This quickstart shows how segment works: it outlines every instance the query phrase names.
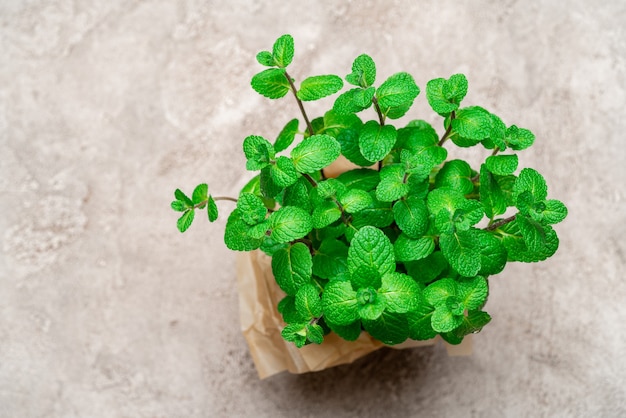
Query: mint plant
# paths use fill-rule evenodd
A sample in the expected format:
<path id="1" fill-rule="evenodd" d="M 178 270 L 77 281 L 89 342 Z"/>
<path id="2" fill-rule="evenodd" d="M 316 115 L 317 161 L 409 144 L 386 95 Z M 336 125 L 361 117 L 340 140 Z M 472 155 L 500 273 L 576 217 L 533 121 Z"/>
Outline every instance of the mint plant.
<path id="1" fill-rule="evenodd" d="M 286 324 L 281 335 L 299 347 L 311 343 L 320 344 L 331 331 L 348 340 L 356 340 L 363 331 L 386 344 L 399 344 L 407 339 L 428 340 L 439 334 L 449 343 L 459 344 L 467 334 L 479 332 L 492 318 L 483 310 L 489 291 L 488 277 L 502 272 L 507 261 L 538 262 L 555 254 L 559 241 L 552 226 L 566 218 L 567 210 L 562 202 L 548 198 L 546 182 L 540 173 L 531 168 L 518 169 L 518 152 L 531 146 L 536 137 L 527 129 L 506 125 L 499 117 L 479 106 L 460 107 L 469 87 L 464 74 L 430 80 L 426 86 L 426 97 L 431 108 L 443 118 L 443 136 L 424 120 L 413 120 L 401 128 L 388 123 L 407 114 L 420 91 L 410 73 L 398 72 L 376 86 L 376 66 L 370 55 L 357 56 L 345 81 L 353 86 L 336 97 L 333 108 L 320 117 L 309 119 L 303 103 L 339 93 L 344 81 L 336 75 L 318 75 L 303 79 L 298 86 L 287 70 L 295 56 L 292 36 L 283 35 L 274 43 L 272 51 L 260 51 L 256 60 L 268 68 L 253 76 L 251 84 L 255 92 L 275 100 L 293 93 L 305 124 L 301 132 L 299 119 L 289 120 L 273 142 L 254 134 L 242 141 L 247 170 L 258 172 L 235 199 L 209 195 L 207 184 L 197 185 L 190 198 L 177 188 L 171 208 L 182 213 L 177 225 L 182 233 L 191 225 L 197 210 L 206 210 L 210 222 L 218 217 L 216 201 L 228 199 L 237 202 L 226 223 L 224 238 L 227 248 L 241 252 L 260 249 L 272 257 L 271 267 L 277 283 L 286 295 L 277 306 Z M 477 170 L 461 159 L 449 159 L 445 146 L 451 142 L 459 147 L 476 147 L 487 150 L 484 162 Z M 341 155 L 359 167 L 328 179 L 323 170 Z M 297 135 L 303 138 L 294 145 Z"/>

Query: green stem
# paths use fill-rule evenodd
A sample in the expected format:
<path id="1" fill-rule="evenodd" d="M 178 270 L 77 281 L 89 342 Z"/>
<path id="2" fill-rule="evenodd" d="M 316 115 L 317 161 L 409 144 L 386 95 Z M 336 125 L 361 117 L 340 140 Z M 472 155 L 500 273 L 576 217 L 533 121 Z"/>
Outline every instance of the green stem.
<path id="1" fill-rule="evenodd" d="M 490 231 L 494 230 L 502 226 L 515 220 L 516 216 L 517 215 L 513 215 L 513 216 L 506 218 L 489 225 L 485 228 L 485 230 Z"/>
<path id="2" fill-rule="evenodd" d="M 292 79 L 286 71 L 285 76 L 289 83 L 293 94 L 296 100 L 304 119 L 307 126 L 307 130 L 310 136 L 314 135 L 314 131 L 310 121 L 305 111 L 302 101 L 298 98 L 297 94 L 297 90 L 294 84 Z"/>
<path id="3" fill-rule="evenodd" d="M 452 131 L 452 125 L 451 123 L 454 118 L 455 120 L 455 113 L 453 110 L 450 116 L 450 124 L 447 129 L 443 136 L 437 145 L 442 146 L 448 138 Z"/>
<path id="4" fill-rule="evenodd" d="M 372 104 L 373 102 L 374 106 L 379 118 L 379 122 L 381 126 L 384 126 L 385 124 L 385 118 L 380 108 L 377 98 L 374 96 L 372 99 Z"/>
<path id="5" fill-rule="evenodd" d="M 318 184 L 309 174 L 303 173 L 302 172 L 302 176 L 314 187 L 317 187 L 318 185 Z"/>

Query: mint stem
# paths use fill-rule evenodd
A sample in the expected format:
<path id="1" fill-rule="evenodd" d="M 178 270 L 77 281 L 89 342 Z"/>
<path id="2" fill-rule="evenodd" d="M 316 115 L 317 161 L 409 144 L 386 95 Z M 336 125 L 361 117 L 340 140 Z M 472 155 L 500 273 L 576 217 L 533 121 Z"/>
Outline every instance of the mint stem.
<path id="1" fill-rule="evenodd" d="M 516 215 L 511 216 L 511 217 L 503 219 L 492 224 L 486 227 L 485 230 L 490 231 L 494 230 L 502 226 L 515 220 L 516 216 Z"/>
<path id="2" fill-rule="evenodd" d="M 454 118 L 455 120 L 455 113 L 456 112 L 452 111 L 450 117 L 450 124 L 447 129 L 440 141 L 439 140 L 438 146 L 442 146 L 448 138 L 451 133 L 452 129 L 452 125 L 451 122 Z"/>
<path id="3" fill-rule="evenodd" d="M 284 74 L 288 81 L 290 85 L 293 94 L 296 100 L 304 119 L 307 126 L 307 130 L 310 136 L 314 135 L 314 131 L 312 126 L 305 111 L 302 101 L 298 98 L 297 94 L 297 90 L 294 84 L 292 79 L 286 71 Z"/>
<path id="4" fill-rule="evenodd" d="M 302 175 L 313 187 L 317 187 L 318 185 L 316 181 L 308 174 L 304 173 L 302 173 Z"/>
<path id="5" fill-rule="evenodd" d="M 385 122 L 385 119 L 380 108 L 377 98 L 374 96 L 372 99 L 372 104 L 373 102 L 374 106 L 379 118 L 379 122 L 381 126 L 384 126 Z"/>

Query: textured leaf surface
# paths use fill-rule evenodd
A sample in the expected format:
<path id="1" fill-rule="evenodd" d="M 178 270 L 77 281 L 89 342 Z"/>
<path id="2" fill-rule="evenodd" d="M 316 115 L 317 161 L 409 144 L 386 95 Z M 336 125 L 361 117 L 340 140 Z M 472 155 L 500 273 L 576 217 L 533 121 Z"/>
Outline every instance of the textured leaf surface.
<path id="1" fill-rule="evenodd" d="M 351 273 L 356 271 L 359 266 L 363 265 L 375 268 L 382 275 L 395 271 L 395 259 L 393 251 L 393 247 L 388 237 L 379 229 L 372 226 L 365 226 L 358 231 L 353 238 L 348 253 L 348 267 Z"/>
<path id="2" fill-rule="evenodd" d="M 440 237 L 440 244 L 442 252 L 452 267 L 460 274 L 468 277 L 476 275 L 480 269 L 481 265 L 479 243 L 477 235 L 471 231 L 461 231 L 450 234 L 442 234 Z"/>
<path id="3" fill-rule="evenodd" d="M 272 256 L 272 271 L 279 286 L 283 291 L 289 295 L 296 296 L 299 288 L 311 281 L 312 269 L 312 259 L 309 251 L 305 244 L 301 243 L 297 243 L 284 249 L 279 250 Z"/>
<path id="4" fill-rule="evenodd" d="M 353 61 L 352 68 L 352 73 L 346 76 L 345 80 L 349 83 L 359 87 L 366 88 L 371 86 L 375 82 L 376 74 L 376 67 L 372 58 L 366 54 L 362 54 Z"/>
<path id="5" fill-rule="evenodd" d="M 424 200 L 416 197 L 409 197 L 406 199 L 400 200 L 394 204 L 393 208 L 394 218 L 398 226 L 408 237 L 415 238 L 421 238 L 428 228 L 428 221 L 429 213 Z"/>
<path id="6" fill-rule="evenodd" d="M 302 81 L 299 91 L 297 93 L 298 98 L 304 101 L 310 101 L 317 100 L 335 93 L 343 87 L 343 82 L 341 78 L 335 75 L 321 75 L 319 76 L 315 76 L 309 77 Z"/>
<path id="7" fill-rule="evenodd" d="M 284 97 L 290 91 L 290 85 L 285 75 L 285 71 L 283 69 L 271 68 L 263 71 L 253 76 L 251 81 L 251 85 L 256 92 L 270 99 L 276 99 Z"/>
<path id="8" fill-rule="evenodd" d="M 285 34 L 278 38 L 273 45 L 273 49 L 272 56 L 276 65 L 280 67 L 286 67 L 292 62 L 294 54 L 294 41 L 291 35 Z"/>
<path id="9" fill-rule="evenodd" d="M 407 319 L 405 315 L 403 314 L 387 312 L 385 311 L 375 320 L 369 320 L 363 319 L 362 322 L 365 329 L 367 331 L 375 338 L 386 344 L 393 345 L 404 342 L 408 337 L 409 332 Z"/>
<path id="10" fill-rule="evenodd" d="M 323 312 L 327 320 L 331 323 L 342 326 L 346 326 L 359 319 L 358 310 L 358 305 L 356 293 L 352 288 L 350 282 L 344 281 L 339 281 L 335 280 L 328 283 L 325 288 L 322 297 Z"/>
<path id="11" fill-rule="evenodd" d="M 391 151 L 396 141 L 396 137 L 397 133 L 395 128 L 391 125 L 380 126 L 377 121 L 368 121 L 362 128 L 358 139 L 360 152 L 368 161 L 375 162 L 381 160 Z"/>
<path id="12" fill-rule="evenodd" d="M 474 140 L 482 140 L 489 137 L 491 129 L 491 115 L 484 109 L 477 106 L 473 106 L 461 109 L 456 114 L 456 118 L 451 121 L 452 127 L 460 136 Z"/>
<path id="13" fill-rule="evenodd" d="M 298 131 L 299 123 L 298 119 L 291 119 L 283 128 L 279 134 L 275 142 L 274 147 L 275 152 L 279 152 L 284 150 L 288 148 L 293 142 Z"/>
<path id="14" fill-rule="evenodd" d="M 313 227 L 310 215 L 302 209 L 297 207 L 285 206 L 272 213 L 269 218 L 271 230 L 271 238 L 278 243 L 283 243 L 295 240 L 303 237 L 309 233 Z"/>
<path id="15" fill-rule="evenodd" d="M 393 164 L 391 165 L 384 166 L 380 172 L 380 182 L 376 189 L 376 196 L 379 201 L 386 202 L 392 202 L 406 196 L 409 192 L 410 188 L 406 181 L 404 167 L 402 164 Z"/>
<path id="16" fill-rule="evenodd" d="M 338 142 L 332 136 L 321 134 L 323 135 L 314 135 L 306 138 L 292 150 L 291 155 L 296 170 L 301 173 L 305 173 L 309 174 L 318 171 L 332 163 L 341 154 L 341 148 Z"/>
<path id="17" fill-rule="evenodd" d="M 416 282 L 409 276 L 405 274 L 395 272 L 385 275 L 381 278 L 382 284 L 378 292 L 379 296 L 385 300 L 385 309 L 390 312 L 404 313 L 418 308 L 420 301 L 420 290 Z"/>

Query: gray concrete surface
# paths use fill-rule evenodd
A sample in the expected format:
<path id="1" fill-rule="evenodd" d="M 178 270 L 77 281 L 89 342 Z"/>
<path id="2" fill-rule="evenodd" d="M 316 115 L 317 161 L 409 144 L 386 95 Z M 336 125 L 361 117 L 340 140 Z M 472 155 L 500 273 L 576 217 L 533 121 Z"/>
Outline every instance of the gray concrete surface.
<path id="1" fill-rule="evenodd" d="M 5 417 L 470 417 L 626 417 L 626 312 L 624 188 L 626 5 L 623 1 L 326 1 L 36 1 L 4 0 L 0 2 L 0 180 L 0 416 Z M 547 177 L 551 196 L 565 201 L 571 213 L 557 228 L 562 244 L 554 258 L 539 264 L 512 264 L 493 280 L 488 309 L 494 320 L 474 341 L 474 356 L 450 359 L 441 346 L 405 351 L 383 350 L 347 366 L 302 376 L 283 374 L 259 382 L 239 328 L 233 255 L 222 244 L 224 217 L 215 226 L 201 221 L 184 235 L 178 234 L 169 204 L 175 187 L 189 189 L 206 180 L 215 194 L 234 194 L 249 177 L 241 150 L 242 138 L 253 133 L 273 138 L 286 120 L 299 114 L 291 97 L 271 103 L 249 88 L 249 78 L 260 69 L 253 57 L 282 33 L 293 33 L 296 43 L 293 77 L 327 73 L 347 74 L 353 58 L 366 51 L 378 62 L 379 79 L 401 70 L 411 72 L 422 89 L 430 78 L 465 72 L 471 84 L 466 103 L 485 106 L 509 123 L 527 127 L 538 135 L 535 147 L 521 154 L 521 165 L 536 168 Z M 410 115 L 436 121 L 422 93 Z M 329 100 L 308 107 L 314 115 L 333 103 Z"/>

